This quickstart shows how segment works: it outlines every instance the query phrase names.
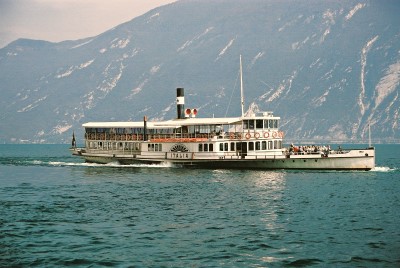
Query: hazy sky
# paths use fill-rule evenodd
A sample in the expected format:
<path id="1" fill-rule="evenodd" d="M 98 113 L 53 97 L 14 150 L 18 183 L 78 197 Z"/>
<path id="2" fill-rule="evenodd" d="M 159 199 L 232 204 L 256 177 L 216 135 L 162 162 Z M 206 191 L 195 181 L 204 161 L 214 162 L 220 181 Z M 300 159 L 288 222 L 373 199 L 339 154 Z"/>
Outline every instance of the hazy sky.
<path id="1" fill-rule="evenodd" d="M 175 0 L 0 0 L 0 48 L 19 38 L 39 39 L 56 42 L 66 40 L 72 40 L 97 35 L 124 22 L 128 21 L 135 17 L 139 16 L 156 7 L 177 1 Z"/>

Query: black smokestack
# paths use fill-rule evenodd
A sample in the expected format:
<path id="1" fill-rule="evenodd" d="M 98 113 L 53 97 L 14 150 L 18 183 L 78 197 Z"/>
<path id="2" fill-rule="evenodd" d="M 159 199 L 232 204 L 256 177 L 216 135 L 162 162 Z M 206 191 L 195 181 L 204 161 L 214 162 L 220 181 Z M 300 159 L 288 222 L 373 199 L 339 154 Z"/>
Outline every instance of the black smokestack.
<path id="1" fill-rule="evenodd" d="M 180 119 L 184 119 L 184 88 L 177 88 L 177 118 Z"/>

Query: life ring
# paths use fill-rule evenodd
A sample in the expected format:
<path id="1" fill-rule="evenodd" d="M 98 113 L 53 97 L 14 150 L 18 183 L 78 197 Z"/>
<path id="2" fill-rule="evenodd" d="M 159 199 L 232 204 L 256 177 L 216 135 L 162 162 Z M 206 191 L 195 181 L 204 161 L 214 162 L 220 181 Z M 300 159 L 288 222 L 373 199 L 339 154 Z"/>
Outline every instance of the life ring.
<path id="1" fill-rule="evenodd" d="M 231 132 L 229 136 L 229 137 L 231 140 L 235 138 L 235 137 L 234 133 Z"/>
<path id="2" fill-rule="evenodd" d="M 279 138 L 283 138 L 284 137 L 284 133 L 285 132 L 281 131 L 279 133 Z"/>
<path id="3" fill-rule="evenodd" d="M 132 134 L 132 140 L 136 140 L 137 139 L 137 135 L 136 134 Z"/>
<path id="4" fill-rule="evenodd" d="M 272 135 L 273 138 L 276 138 L 278 134 L 277 132 L 273 132 Z"/>
<path id="5" fill-rule="evenodd" d="M 90 135 L 90 139 L 94 140 L 95 138 L 95 134 L 93 133 L 91 134 Z"/>
<path id="6" fill-rule="evenodd" d="M 260 135 L 257 131 L 254 135 L 254 136 L 256 139 L 260 138 Z"/>
<path id="7" fill-rule="evenodd" d="M 138 135 L 138 140 L 143 140 L 143 136 L 142 135 Z"/>
<path id="8" fill-rule="evenodd" d="M 104 134 L 100 134 L 99 137 L 100 140 L 103 140 L 104 138 Z"/>
<path id="9" fill-rule="evenodd" d="M 238 139 L 242 139 L 242 133 L 238 133 L 237 136 Z"/>
<path id="10" fill-rule="evenodd" d="M 245 139 L 250 139 L 251 138 L 251 134 L 250 133 L 246 133 L 245 137 L 247 138 Z"/>
<path id="11" fill-rule="evenodd" d="M 264 132 L 263 137 L 265 138 L 269 138 L 269 132 Z"/>
<path id="12" fill-rule="evenodd" d="M 132 136 L 131 135 L 127 135 L 126 139 L 127 137 L 127 140 L 131 140 L 132 138 Z"/>

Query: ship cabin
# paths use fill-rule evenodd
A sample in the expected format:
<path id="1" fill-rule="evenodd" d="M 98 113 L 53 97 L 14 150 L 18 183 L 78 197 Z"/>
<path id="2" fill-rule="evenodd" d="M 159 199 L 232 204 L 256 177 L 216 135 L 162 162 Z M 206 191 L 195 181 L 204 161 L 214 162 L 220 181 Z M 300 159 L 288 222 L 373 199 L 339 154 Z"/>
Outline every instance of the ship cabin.
<path id="1" fill-rule="evenodd" d="M 140 122 L 95 122 L 83 124 L 85 131 L 85 149 L 86 153 L 109 155 L 116 157 L 157 158 L 179 158 L 204 159 L 249 158 L 263 156 L 282 155 L 282 144 L 283 132 L 278 130 L 280 118 L 273 116 L 272 112 L 263 112 L 244 117 L 220 118 L 185 118 L 155 122 L 149 122 L 145 119 Z"/>

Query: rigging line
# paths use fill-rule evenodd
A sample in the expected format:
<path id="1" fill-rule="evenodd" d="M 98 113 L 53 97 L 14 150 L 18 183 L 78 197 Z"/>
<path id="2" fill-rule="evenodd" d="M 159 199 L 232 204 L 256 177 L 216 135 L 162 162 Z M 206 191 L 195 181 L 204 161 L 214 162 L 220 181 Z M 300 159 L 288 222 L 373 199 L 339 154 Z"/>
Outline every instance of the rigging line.
<path id="1" fill-rule="evenodd" d="M 239 71 L 236 77 L 235 83 L 233 88 L 231 94 L 227 108 L 225 113 L 225 117 L 226 117 L 231 103 L 234 91 L 235 91 L 238 79 L 240 73 Z"/>

